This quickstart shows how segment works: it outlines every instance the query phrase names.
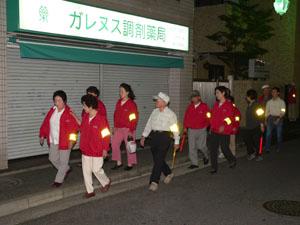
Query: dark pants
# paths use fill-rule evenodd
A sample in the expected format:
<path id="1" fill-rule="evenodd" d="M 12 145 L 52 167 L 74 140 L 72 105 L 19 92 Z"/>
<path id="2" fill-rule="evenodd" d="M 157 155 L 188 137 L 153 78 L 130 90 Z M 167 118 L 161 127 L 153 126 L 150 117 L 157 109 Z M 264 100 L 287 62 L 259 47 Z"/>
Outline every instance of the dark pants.
<path id="1" fill-rule="evenodd" d="M 221 146 L 221 149 L 226 159 L 231 163 L 235 162 L 236 160 L 235 156 L 232 153 L 229 147 L 230 139 L 230 135 L 223 135 L 212 132 L 209 138 L 209 148 L 210 152 L 211 164 L 213 170 L 217 170 L 218 168 L 218 154 L 219 146 Z"/>
<path id="2" fill-rule="evenodd" d="M 271 141 L 272 135 L 273 130 L 276 130 L 277 138 L 277 149 L 279 150 L 281 147 L 283 136 L 282 138 L 283 122 L 282 118 L 278 123 L 276 123 L 276 119 L 278 119 L 278 117 L 269 116 L 268 120 L 267 118 L 267 123 L 266 140 L 266 147 L 265 145 L 266 150 L 270 150 L 271 145 Z"/>
<path id="3" fill-rule="evenodd" d="M 262 134 L 261 131 L 260 126 L 257 127 L 253 129 L 242 129 L 241 131 L 241 135 L 246 145 L 247 149 L 248 156 L 254 153 L 256 153 L 256 155 L 259 155 L 259 146 L 260 138 Z"/>
<path id="4" fill-rule="evenodd" d="M 154 167 L 153 165 L 152 173 L 150 179 L 150 183 L 152 182 L 159 183 L 160 177 L 162 172 L 167 177 L 170 173 L 171 175 L 171 170 L 165 161 L 166 156 L 172 142 L 172 138 L 168 132 L 153 132 L 151 135 L 151 150 L 153 157 Z"/>

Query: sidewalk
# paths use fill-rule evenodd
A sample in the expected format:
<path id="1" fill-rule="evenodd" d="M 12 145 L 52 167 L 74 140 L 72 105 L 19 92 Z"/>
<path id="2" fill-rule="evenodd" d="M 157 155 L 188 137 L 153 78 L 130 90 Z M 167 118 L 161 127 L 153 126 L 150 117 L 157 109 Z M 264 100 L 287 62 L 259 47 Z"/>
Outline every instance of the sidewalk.
<path id="1" fill-rule="evenodd" d="M 56 171 L 47 160 L 47 156 L 38 157 L 31 160 L 19 162 L 20 166 L 17 162 L 13 162 L 17 165 L 12 165 L 10 170 L 6 171 L 0 173 L 0 217 L 24 210 L 33 207 L 83 193 L 86 191 L 83 182 L 82 171 L 78 164 L 80 161 L 80 153 L 75 151 L 72 154 L 71 163 L 72 171 L 65 182 L 62 187 L 58 188 L 51 187 L 56 173 Z M 114 163 L 110 161 L 105 163 L 104 169 L 107 174 L 112 180 L 112 185 L 127 181 L 136 177 L 149 174 L 152 168 L 152 156 L 149 147 L 144 148 L 146 149 L 138 149 L 138 164 L 132 171 L 126 171 L 122 168 L 114 172 L 110 169 Z M 188 162 L 187 149 L 185 149 L 182 153 L 178 152 L 176 160 L 177 165 Z M 169 162 L 172 158 L 172 152 L 169 151 L 168 158 Z M 96 188 L 100 184 L 95 180 Z M 125 166 L 127 161 L 122 161 Z M 123 153 L 123 160 L 126 156 Z"/>

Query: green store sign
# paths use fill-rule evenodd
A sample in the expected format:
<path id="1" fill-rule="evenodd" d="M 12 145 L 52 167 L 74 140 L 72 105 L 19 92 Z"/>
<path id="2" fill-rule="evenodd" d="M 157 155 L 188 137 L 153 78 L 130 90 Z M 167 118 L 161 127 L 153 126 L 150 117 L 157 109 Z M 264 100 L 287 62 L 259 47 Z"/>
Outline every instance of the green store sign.
<path id="1" fill-rule="evenodd" d="M 169 49 L 183 51 L 189 51 L 189 28 L 185 26 L 169 23 L 110 10 L 89 6 L 67 1 L 59 0 L 7 0 L 8 20 L 8 31 L 17 32 L 29 32 L 63 36 L 96 40 L 108 42 L 113 42 L 127 44 Z"/>
<path id="2" fill-rule="evenodd" d="M 288 10 L 289 6 L 289 0 L 275 0 L 273 4 L 275 10 L 277 14 L 281 15 L 281 16 L 285 14 Z"/>

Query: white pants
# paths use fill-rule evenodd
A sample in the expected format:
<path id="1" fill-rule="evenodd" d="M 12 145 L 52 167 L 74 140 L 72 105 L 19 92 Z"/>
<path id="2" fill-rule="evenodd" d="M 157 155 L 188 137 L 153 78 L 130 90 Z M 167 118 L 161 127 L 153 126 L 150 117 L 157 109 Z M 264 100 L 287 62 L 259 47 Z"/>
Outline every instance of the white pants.
<path id="1" fill-rule="evenodd" d="M 110 182 L 103 169 L 102 170 L 103 162 L 103 157 L 93 157 L 82 155 L 82 166 L 84 181 L 86 187 L 87 193 L 91 193 L 94 192 L 93 183 L 93 179 L 92 175 L 93 173 L 103 187 L 107 185 Z"/>
<path id="2" fill-rule="evenodd" d="M 50 146 L 49 153 L 49 159 L 53 165 L 58 171 L 56 175 L 55 182 L 62 183 L 63 183 L 65 177 L 67 172 L 70 168 L 69 166 L 69 162 L 70 154 L 71 150 L 59 150 L 58 145 L 51 144 Z"/>

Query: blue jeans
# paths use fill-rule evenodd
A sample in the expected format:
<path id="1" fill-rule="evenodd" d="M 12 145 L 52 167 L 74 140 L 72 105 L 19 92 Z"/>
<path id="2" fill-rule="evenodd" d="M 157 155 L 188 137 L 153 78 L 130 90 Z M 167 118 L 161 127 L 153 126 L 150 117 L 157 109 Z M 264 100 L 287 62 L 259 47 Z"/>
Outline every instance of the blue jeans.
<path id="1" fill-rule="evenodd" d="M 274 129 L 276 130 L 277 138 L 277 148 L 280 149 L 282 142 L 282 136 L 283 122 L 282 118 L 276 125 L 275 120 L 276 122 L 276 117 L 269 116 L 269 118 L 267 120 L 266 140 L 266 150 L 270 150 L 272 135 L 272 133 Z"/>

